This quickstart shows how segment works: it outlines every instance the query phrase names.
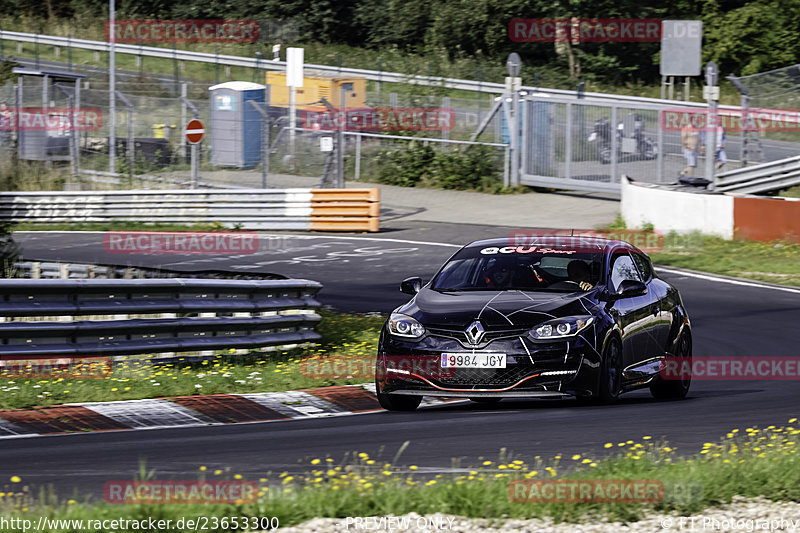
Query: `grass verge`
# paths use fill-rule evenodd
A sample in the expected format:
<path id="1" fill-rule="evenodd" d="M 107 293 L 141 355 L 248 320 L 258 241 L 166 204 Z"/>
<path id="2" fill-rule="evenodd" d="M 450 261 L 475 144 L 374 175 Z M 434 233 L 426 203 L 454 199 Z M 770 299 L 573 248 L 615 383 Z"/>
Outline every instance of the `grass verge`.
<path id="1" fill-rule="evenodd" d="M 321 310 L 322 320 L 317 328 L 324 340 L 318 345 L 286 351 L 239 356 L 220 354 L 211 360 L 157 364 L 145 359 L 129 359 L 115 365 L 110 374 L 102 379 L 81 379 L 81 375 L 98 374 L 97 366 L 87 367 L 84 373 L 79 365 L 68 369 L 49 369 L 37 377 L 42 367 L 14 367 L 0 371 L 0 409 L 41 407 L 66 403 L 139 399 L 203 394 L 283 391 L 367 382 L 372 380 L 374 368 L 371 362 L 377 349 L 377 341 L 384 318 L 377 315 L 357 315 Z M 351 361 L 347 368 L 325 365 L 331 359 Z"/>
<path id="2" fill-rule="evenodd" d="M 605 443 L 606 457 L 596 459 L 579 454 L 549 458 L 534 457 L 513 459 L 502 449 L 498 460 L 484 460 L 461 475 L 425 475 L 416 466 L 399 467 L 381 458 L 353 452 L 339 462 L 329 457 L 311 459 L 304 475 L 266 473 L 258 481 L 257 501 L 250 503 L 192 505 L 131 503 L 118 506 L 90 500 L 63 500 L 44 494 L 34 495 L 21 478 L 13 475 L 0 490 L 0 514 L 32 520 L 35 525 L 40 516 L 63 520 L 144 519 L 152 517 L 176 520 L 181 517 L 277 517 L 282 527 L 319 517 L 343 518 L 361 516 L 443 513 L 485 519 L 524 518 L 550 518 L 557 522 L 613 520 L 631 522 L 653 512 L 691 514 L 715 505 L 731 502 L 735 496 L 782 501 L 800 500 L 800 458 L 798 454 L 796 417 L 785 427 L 734 429 L 716 443 L 706 443 L 700 453 L 682 457 L 666 443 L 656 443 L 647 435 L 639 442 Z M 587 501 L 577 503 L 557 502 L 535 503 L 510 501 L 509 485 L 513 481 L 549 481 L 556 480 L 649 480 L 661 482 L 664 495 L 655 503 L 630 503 Z M 199 464 L 197 481 L 242 480 L 242 476 L 225 469 L 211 470 Z M 155 471 L 139 476 L 157 483 Z M 210 528 L 212 532 L 242 529 L 227 527 Z M 165 531 L 187 531 L 192 529 L 173 527 Z M 67 530 L 52 526 L 50 531 Z"/>
<path id="3" fill-rule="evenodd" d="M 728 240 L 696 232 L 686 234 L 670 233 L 663 235 L 663 242 L 658 241 L 659 251 L 647 252 L 655 264 L 669 266 L 787 285 L 800 285 L 800 244 L 779 241 L 767 242 L 740 240 Z M 615 221 L 599 230 L 609 233 L 608 237 L 622 239 L 633 238 L 632 244 L 637 245 L 641 242 L 649 246 L 655 242 L 640 234 L 654 230 L 651 224 L 642 229 L 631 230 L 629 235 L 625 232 L 626 224 L 619 214 Z"/>
<path id="4" fill-rule="evenodd" d="M 735 240 L 730 241 L 697 233 L 685 235 L 672 233 L 665 236 L 663 250 L 649 254 L 655 264 L 679 267 L 695 270 L 774 283 L 789 285 L 800 285 L 800 245 L 782 242 L 774 242 L 766 243 L 753 241 Z"/>

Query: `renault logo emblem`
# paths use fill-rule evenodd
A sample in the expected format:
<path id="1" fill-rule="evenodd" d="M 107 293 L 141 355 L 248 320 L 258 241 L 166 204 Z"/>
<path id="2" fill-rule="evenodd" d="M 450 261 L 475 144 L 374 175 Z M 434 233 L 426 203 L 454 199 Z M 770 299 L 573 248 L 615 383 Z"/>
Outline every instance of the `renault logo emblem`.
<path id="1" fill-rule="evenodd" d="M 466 328 L 465 333 L 470 344 L 479 344 L 485 332 L 484 328 L 479 321 L 475 321 Z"/>

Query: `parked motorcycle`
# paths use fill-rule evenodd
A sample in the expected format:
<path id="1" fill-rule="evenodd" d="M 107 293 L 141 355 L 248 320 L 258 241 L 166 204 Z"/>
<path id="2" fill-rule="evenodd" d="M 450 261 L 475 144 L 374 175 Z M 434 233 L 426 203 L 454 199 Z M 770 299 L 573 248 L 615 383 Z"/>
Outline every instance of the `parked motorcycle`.
<path id="1" fill-rule="evenodd" d="M 629 113 L 623 121 L 618 123 L 615 131 L 617 147 L 618 160 L 624 155 L 632 154 L 643 159 L 653 159 L 657 157 L 658 151 L 656 143 L 645 135 L 645 127 L 643 117 L 637 113 Z M 588 142 L 596 142 L 597 155 L 602 164 L 609 164 L 611 160 L 612 141 L 611 134 L 611 125 L 608 118 L 604 117 L 595 121 L 593 131 L 588 138 Z"/>

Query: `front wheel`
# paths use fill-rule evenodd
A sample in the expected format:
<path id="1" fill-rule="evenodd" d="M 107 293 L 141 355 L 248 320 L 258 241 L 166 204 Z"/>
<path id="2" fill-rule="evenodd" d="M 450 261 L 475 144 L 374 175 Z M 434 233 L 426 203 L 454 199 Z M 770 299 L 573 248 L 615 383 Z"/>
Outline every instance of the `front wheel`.
<path id="1" fill-rule="evenodd" d="M 676 347 L 676 354 L 681 372 L 680 379 L 668 380 L 659 375 L 655 379 L 651 385 L 650 390 L 653 397 L 657 399 L 683 399 L 687 395 L 691 382 L 692 345 L 690 335 L 685 332 L 681 336 Z"/>
<path id="2" fill-rule="evenodd" d="M 620 344 L 616 338 L 612 338 L 608 343 L 604 349 L 600 368 L 599 377 L 598 394 L 596 398 L 596 403 L 607 405 L 615 403 L 618 399 L 621 386 L 621 374 L 622 352 Z"/>
<path id="3" fill-rule="evenodd" d="M 379 383 L 376 380 L 376 395 L 381 407 L 389 411 L 415 411 L 420 404 L 422 399 L 422 396 L 398 395 L 393 395 L 385 394 L 381 392 Z"/>

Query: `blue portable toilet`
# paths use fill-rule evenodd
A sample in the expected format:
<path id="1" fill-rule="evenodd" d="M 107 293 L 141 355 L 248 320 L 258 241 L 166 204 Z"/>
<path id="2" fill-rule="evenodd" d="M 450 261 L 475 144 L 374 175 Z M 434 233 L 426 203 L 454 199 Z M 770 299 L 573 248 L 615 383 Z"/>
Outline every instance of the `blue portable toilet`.
<path id="1" fill-rule="evenodd" d="M 241 81 L 230 81 L 210 87 L 210 136 L 211 164 L 219 166 L 252 167 L 261 161 L 262 116 L 248 101 L 254 101 L 263 105 L 265 101 L 265 86 L 257 83 Z"/>

